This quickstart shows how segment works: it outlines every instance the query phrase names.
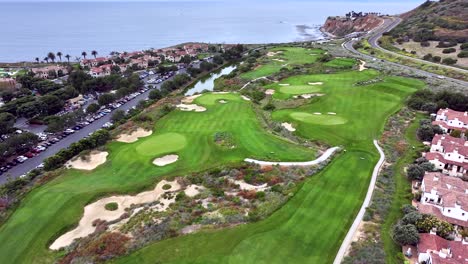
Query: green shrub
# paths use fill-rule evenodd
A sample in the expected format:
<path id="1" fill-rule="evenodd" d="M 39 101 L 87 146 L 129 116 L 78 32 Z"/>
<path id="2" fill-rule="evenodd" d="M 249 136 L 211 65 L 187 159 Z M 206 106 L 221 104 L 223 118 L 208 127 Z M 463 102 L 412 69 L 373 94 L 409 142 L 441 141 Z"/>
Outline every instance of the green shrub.
<path id="1" fill-rule="evenodd" d="M 171 189 L 172 186 L 169 184 L 164 184 L 162 188 L 163 190 L 167 190 Z"/>
<path id="2" fill-rule="evenodd" d="M 456 49 L 454 48 L 447 48 L 443 50 L 442 53 L 447 54 L 451 53 L 456 52 Z"/>
<path id="3" fill-rule="evenodd" d="M 110 202 L 112 203 L 108 203 L 105 205 L 105 209 L 109 211 L 114 211 L 118 209 L 118 204 L 115 202 Z"/>
<path id="4" fill-rule="evenodd" d="M 456 61 L 458 60 L 450 58 L 446 58 L 442 60 L 442 63 L 448 65 L 452 65 L 458 62 Z"/>
<path id="5" fill-rule="evenodd" d="M 468 57 L 468 50 L 463 50 L 456 56 L 459 58 L 464 58 Z"/>

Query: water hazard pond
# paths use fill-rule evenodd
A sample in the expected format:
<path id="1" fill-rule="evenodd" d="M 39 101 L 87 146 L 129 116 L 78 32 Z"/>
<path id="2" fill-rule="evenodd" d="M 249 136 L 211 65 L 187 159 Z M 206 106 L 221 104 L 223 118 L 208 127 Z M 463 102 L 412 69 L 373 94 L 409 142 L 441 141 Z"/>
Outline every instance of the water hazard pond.
<path id="1" fill-rule="evenodd" d="M 226 75 L 230 73 L 236 69 L 236 65 L 230 65 L 214 72 L 203 78 L 191 87 L 188 90 L 185 95 L 188 96 L 192 95 L 196 93 L 200 93 L 205 90 L 212 91 L 213 91 L 214 87 L 214 81 L 221 76 Z"/>

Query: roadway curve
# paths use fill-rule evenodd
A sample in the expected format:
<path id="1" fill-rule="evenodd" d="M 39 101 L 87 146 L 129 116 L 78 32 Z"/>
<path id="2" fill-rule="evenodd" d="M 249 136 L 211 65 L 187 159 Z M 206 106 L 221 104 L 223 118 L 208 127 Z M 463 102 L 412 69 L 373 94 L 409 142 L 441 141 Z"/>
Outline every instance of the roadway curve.
<path id="1" fill-rule="evenodd" d="M 358 214 L 355 219 L 346 236 L 342 243 L 333 263 L 334 264 L 340 264 L 344 257 L 350 246 L 354 236 L 362 220 L 365 213 L 366 209 L 370 204 L 374 189 L 375 189 L 376 180 L 382 165 L 385 160 L 385 155 L 383 151 L 379 145 L 377 140 L 374 140 L 374 144 L 380 154 L 380 158 L 373 170 L 371 179 L 365 199 L 362 205 Z"/>
<path id="2" fill-rule="evenodd" d="M 391 30 L 397 26 L 401 22 L 400 18 L 391 17 L 393 18 L 385 18 L 383 24 L 371 31 L 367 36 L 369 36 L 369 44 L 373 47 L 387 53 L 407 59 L 410 59 L 416 62 L 430 64 L 449 69 L 454 70 L 460 71 L 462 73 L 468 74 L 468 71 L 458 68 L 450 66 L 439 64 L 434 63 L 419 59 L 406 56 L 387 50 L 383 48 L 378 45 L 378 40 L 382 37 L 383 33 L 387 32 Z M 420 75 L 427 77 L 437 78 L 437 74 L 432 73 L 416 68 L 388 61 L 384 61 L 390 64 L 404 69 L 411 70 Z M 361 53 L 353 48 L 353 44 L 357 41 L 355 40 L 350 40 L 343 43 L 342 47 L 355 54 L 357 54 L 369 60 L 381 60 L 381 59 L 365 54 Z M 468 82 L 448 77 L 445 77 L 445 80 L 453 82 L 463 86 L 468 87 Z"/>

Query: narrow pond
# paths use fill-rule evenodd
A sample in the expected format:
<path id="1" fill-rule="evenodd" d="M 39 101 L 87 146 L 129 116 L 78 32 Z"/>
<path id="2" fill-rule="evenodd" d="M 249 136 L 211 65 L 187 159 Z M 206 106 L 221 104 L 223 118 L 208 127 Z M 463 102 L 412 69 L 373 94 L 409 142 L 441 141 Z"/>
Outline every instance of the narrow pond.
<path id="1" fill-rule="evenodd" d="M 236 67 L 235 65 L 230 65 L 212 73 L 199 81 L 191 87 L 189 89 L 186 93 L 185 95 L 188 96 L 192 95 L 196 93 L 200 93 L 205 90 L 213 91 L 214 87 L 214 81 L 218 78 L 223 75 L 226 75 L 230 73 L 237 68 Z"/>

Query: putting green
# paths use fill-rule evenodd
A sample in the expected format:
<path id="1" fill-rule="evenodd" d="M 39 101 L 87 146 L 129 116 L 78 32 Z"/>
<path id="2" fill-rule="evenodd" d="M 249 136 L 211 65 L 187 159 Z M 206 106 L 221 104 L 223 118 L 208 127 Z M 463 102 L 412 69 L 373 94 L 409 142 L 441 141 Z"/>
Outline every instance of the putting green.
<path id="1" fill-rule="evenodd" d="M 137 153 L 142 155 L 149 156 L 154 156 L 166 153 L 174 152 L 182 149 L 186 146 L 187 142 L 186 138 L 184 135 L 177 133 L 163 133 L 165 134 L 160 134 L 154 137 L 151 137 L 145 140 L 141 140 L 136 148 Z"/>
<path id="2" fill-rule="evenodd" d="M 287 86 L 278 86 L 280 87 L 279 90 L 280 92 L 286 94 L 295 95 L 311 93 L 320 92 L 321 90 L 320 86 L 318 84 L 317 86 L 311 85 L 291 85 Z"/>
<path id="3" fill-rule="evenodd" d="M 295 120 L 303 122 L 312 124 L 325 125 L 335 125 L 344 124 L 348 121 L 344 118 L 339 116 L 326 114 L 323 113 L 319 115 L 320 114 L 313 114 L 302 112 L 294 112 L 289 115 Z"/>

